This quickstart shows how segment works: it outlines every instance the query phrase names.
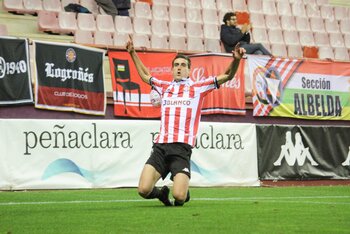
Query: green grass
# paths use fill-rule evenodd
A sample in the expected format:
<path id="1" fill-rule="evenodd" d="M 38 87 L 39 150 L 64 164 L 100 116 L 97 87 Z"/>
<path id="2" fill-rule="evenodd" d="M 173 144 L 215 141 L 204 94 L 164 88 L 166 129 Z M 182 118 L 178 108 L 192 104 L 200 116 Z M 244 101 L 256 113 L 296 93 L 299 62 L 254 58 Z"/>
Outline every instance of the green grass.
<path id="1" fill-rule="evenodd" d="M 191 188 L 191 201 L 183 207 L 165 207 L 157 200 L 143 200 L 138 195 L 136 189 L 117 189 L 46 191 L 0 192 L 0 233 L 260 233 L 350 233 L 350 186 L 336 186 L 332 187 L 322 186 L 318 187 L 236 188 Z"/>

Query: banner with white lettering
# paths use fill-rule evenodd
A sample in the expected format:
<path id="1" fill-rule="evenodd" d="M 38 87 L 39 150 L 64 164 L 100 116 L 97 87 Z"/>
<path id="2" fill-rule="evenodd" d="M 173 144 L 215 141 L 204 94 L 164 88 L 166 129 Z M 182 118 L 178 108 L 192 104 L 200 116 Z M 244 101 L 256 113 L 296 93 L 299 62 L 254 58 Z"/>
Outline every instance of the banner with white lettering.
<path id="1" fill-rule="evenodd" d="M 150 95 L 151 87 L 143 82 L 138 74 L 129 54 L 127 52 L 115 51 L 108 51 L 109 56 L 114 98 L 114 114 L 117 116 L 126 116 L 142 118 L 160 118 L 160 108 L 151 106 Z M 245 115 L 244 70 L 244 65 L 245 61 L 241 59 L 241 63 L 234 78 L 226 83 L 221 85 L 220 89 L 215 90 L 207 95 L 203 101 L 202 114 L 216 114 Z M 191 55 L 191 69 L 190 78 L 195 81 L 202 80 L 211 76 L 216 76 L 224 73 L 232 61 L 232 56 L 225 54 L 214 54 L 209 53 L 205 54 Z M 152 76 L 162 80 L 172 81 L 172 61 L 175 57 L 177 53 L 154 53 L 148 52 L 146 53 L 138 53 L 139 57 L 150 72 Z"/>
<path id="2" fill-rule="evenodd" d="M 136 187 L 142 169 L 152 149 L 152 141 L 156 136 L 159 129 L 159 121 L 109 120 L 66 120 L 0 119 L 0 161 L 0 189 L 5 190 L 36 189 L 100 188 L 127 187 Z M 191 169 L 192 173 L 191 186 L 259 186 L 257 167 L 255 125 L 251 124 L 239 124 L 202 122 L 196 145 L 193 150 L 191 161 Z M 160 181 L 159 184 L 171 184 L 169 177 L 164 181 Z"/>
<path id="3" fill-rule="evenodd" d="M 325 127 L 317 126 L 296 126 L 257 125 L 257 137 L 258 155 L 259 175 L 260 179 L 267 180 L 288 180 L 293 179 L 298 180 L 321 179 L 350 179 L 350 127 L 333 127 L 329 126 Z"/>
<path id="4" fill-rule="evenodd" d="M 249 73 L 252 84 L 253 104 L 253 116 L 272 116 L 287 117 L 307 119 L 334 120 L 350 120 L 350 62 L 323 61 L 315 60 L 303 60 L 262 56 L 256 56 L 248 55 Z"/>
<path id="5" fill-rule="evenodd" d="M 28 47 L 28 43 L 27 39 L 21 39 L 9 37 L 0 37 L 0 105 L 4 105 L 26 103 L 33 103 L 33 99 L 31 77 L 30 67 L 29 62 Z"/>
<path id="6" fill-rule="evenodd" d="M 104 115 L 106 107 L 106 95 L 104 87 L 104 81 L 103 60 L 105 52 L 102 50 L 73 44 L 41 42 L 34 41 L 36 76 L 35 108 L 66 111 L 72 111 L 85 114 L 100 115 Z"/>

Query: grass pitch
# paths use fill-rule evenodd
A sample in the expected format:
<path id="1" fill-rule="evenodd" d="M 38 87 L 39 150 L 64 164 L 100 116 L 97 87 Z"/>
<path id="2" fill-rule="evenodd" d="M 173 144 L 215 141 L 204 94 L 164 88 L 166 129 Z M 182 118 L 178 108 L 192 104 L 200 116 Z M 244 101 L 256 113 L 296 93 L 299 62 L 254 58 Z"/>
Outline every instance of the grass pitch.
<path id="1" fill-rule="evenodd" d="M 235 187 L 225 188 L 191 188 L 191 201 L 182 207 L 165 207 L 157 200 L 144 200 L 139 197 L 135 188 L 129 189 L 70 190 L 58 191 L 42 191 L 0 192 L 0 233 L 260 233 L 350 233 L 350 186 L 336 186 L 330 187 L 322 186 L 320 187 L 280 187 L 268 188 L 264 187 L 254 188 L 239 188 Z"/>

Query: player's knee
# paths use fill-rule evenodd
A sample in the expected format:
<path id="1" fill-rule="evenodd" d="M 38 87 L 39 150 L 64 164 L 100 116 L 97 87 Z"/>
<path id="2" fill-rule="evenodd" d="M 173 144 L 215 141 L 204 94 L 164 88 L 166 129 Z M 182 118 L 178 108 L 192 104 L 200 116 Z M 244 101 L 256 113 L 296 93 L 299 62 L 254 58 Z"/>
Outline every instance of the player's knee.
<path id="1" fill-rule="evenodd" d="M 147 197 L 151 191 L 147 188 L 142 186 L 139 186 L 138 188 L 138 192 L 141 197 L 146 198 L 147 198 Z"/>
<path id="2" fill-rule="evenodd" d="M 186 199 L 187 195 L 187 191 L 173 191 L 173 196 L 176 201 L 184 202 Z"/>

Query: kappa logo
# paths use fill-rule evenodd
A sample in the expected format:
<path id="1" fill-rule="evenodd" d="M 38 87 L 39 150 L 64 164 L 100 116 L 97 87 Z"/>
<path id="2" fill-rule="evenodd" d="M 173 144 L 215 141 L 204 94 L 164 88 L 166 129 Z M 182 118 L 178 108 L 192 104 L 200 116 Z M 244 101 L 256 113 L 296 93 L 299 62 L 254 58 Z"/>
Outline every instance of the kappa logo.
<path id="1" fill-rule="evenodd" d="M 188 168 L 184 168 L 183 170 L 182 168 L 182 171 L 187 172 L 189 173 L 189 169 Z"/>
<path id="2" fill-rule="evenodd" d="M 309 151 L 309 147 L 305 147 L 302 141 L 302 138 L 300 133 L 298 131 L 295 135 L 295 144 L 293 144 L 292 137 L 291 131 L 287 131 L 286 134 L 286 144 L 281 146 L 281 151 L 279 157 L 273 164 L 276 166 L 280 166 L 282 162 L 283 157 L 289 166 L 293 166 L 297 162 L 298 166 L 302 166 L 305 162 L 307 158 L 313 166 L 317 166 L 318 164 L 313 158 Z"/>
<path id="3" fill-rule="evenodd" d="M 349 151 L 347 157 L 347 159 L 341 164 L 344 166 L 350 166 L 350 145 L 349 147 Z"/>

